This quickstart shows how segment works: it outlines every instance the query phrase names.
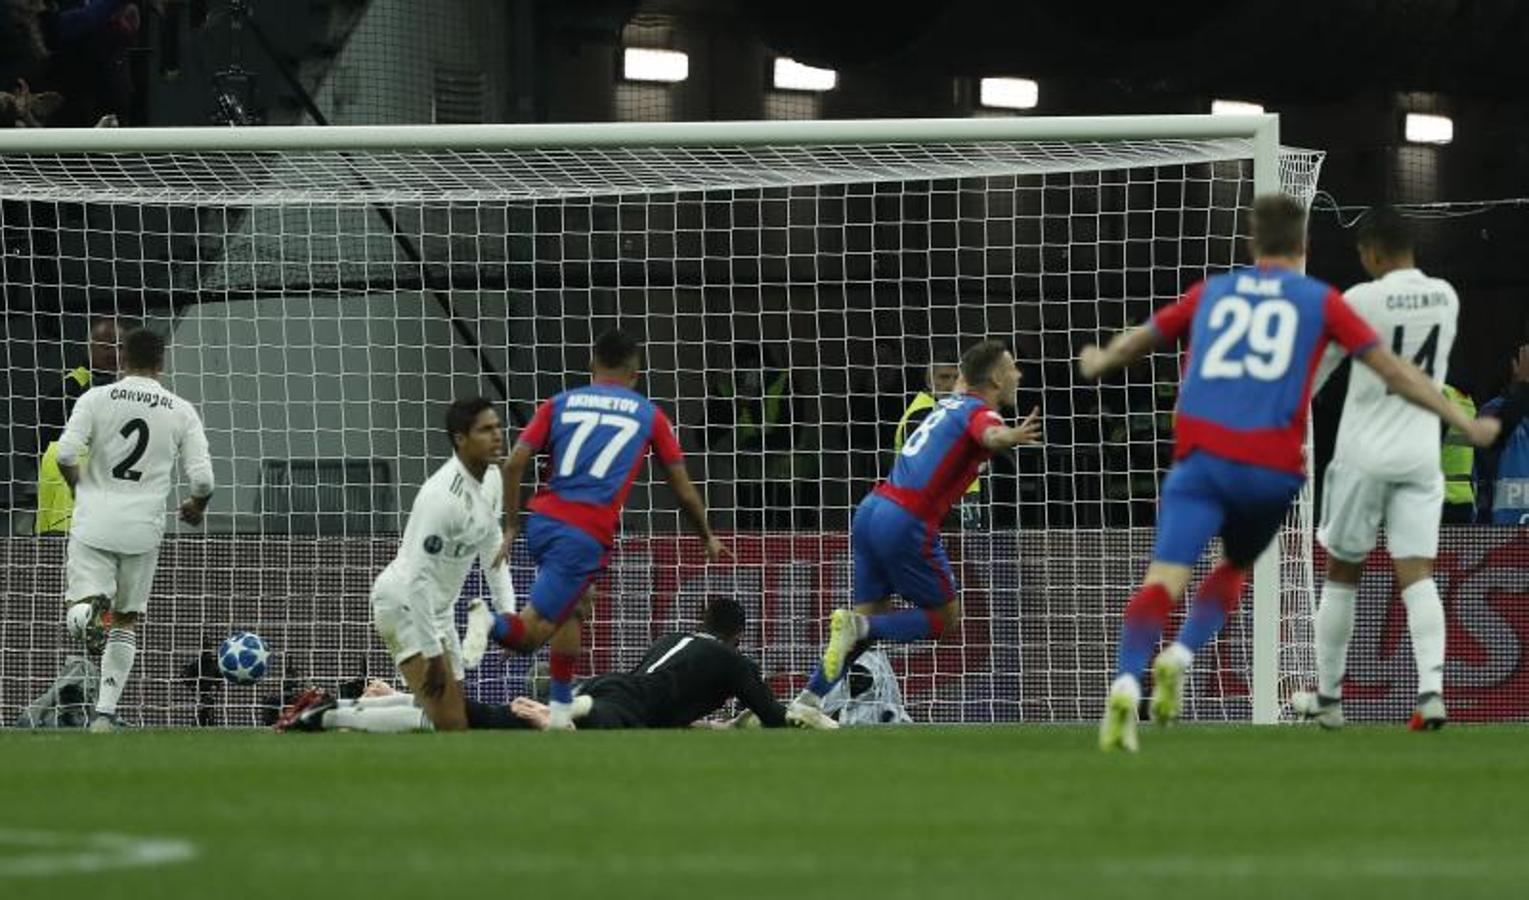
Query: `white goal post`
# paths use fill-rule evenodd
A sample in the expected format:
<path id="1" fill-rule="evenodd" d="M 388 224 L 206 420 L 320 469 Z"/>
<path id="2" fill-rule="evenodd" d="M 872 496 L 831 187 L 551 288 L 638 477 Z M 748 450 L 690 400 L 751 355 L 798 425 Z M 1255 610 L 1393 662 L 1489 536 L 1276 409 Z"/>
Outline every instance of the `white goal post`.
<path id="1" fill-rule="evenodd" d="M 1256 194 L 1284 190 L 1311 204 L 1323 154 L 1280 147 L 1278 116 L 1174 115 L 777 122 L 0 130 L 0 230 L 8 343 L 31 340 L 37 352 L 7 359 L 13 532 L 18 532 L 48 425 L 17 400 L 77 362 L 89 316 L 145 317 L 173 334 L 165 380 L 203 412 L 221 482 L 206 535 L 171 527 L 127 706 L 148 723 L 187 724 L 211 702 L 214 722 L 247 725 L 276 684 L 186 695 L 175 674 L 214 638 L 244 628 L 264 634 L 295 679 L 332 682 L 389 668 L 367 622 L 366 585 L 390 556 L 415 487 L 446 454 L 436 419 L 446 398 L 471 390 L 507 404 L 512 427 L 540 397 L 581 381 L 589 335 L 615 322 L 640 328 L 650 350 L 645 388 L 675 418 L 692 467 L 740 554 L 736 572 L 701 571 L 664 496 L 644 475 L 633 495 L 584 672 L 630 664 L 650 635 L 692 621 L 699 596 L 724 590 L 749 601 L 749 648 L 782 693 L 801 683 L 817 651 L 823 610 L 847 601 L 847 515 L 886 460 L 897 418 L 926 366 L 989 334 L 1011 341 L 1028 377 L 1023 401 L 1042 404 L 1049 447 L 984 474 L 974 516 L 951 537 L 958 576 L 971 596 L 967 626 L 952 646 L 894 651 L 916 718 L 934 721 L 1082 721 L 1098 715 L 1121 610 L 1146 560 L 1157 481 L 1165 467 L 1177 359 L 1166 353 L 1101 389 L 1071 382 L 1071 357 L 1080 344 L 1136 322 L 1197 279 L 1245 260 L 1239 214 Z M 1255 570 L 1252 607 L 1239 612 L 1191 685 L 1190 717 L 1279 722 L 1285 697 L 1311 670 L 1310 492 Z M 45 688 L 70 647 L 62 629 L 60 538 L 13 533 L 0 560 L 11 588 L 0 604 L 0 722 Z M 473 689 L 486 698 L 521 689 L 524 666 L 493 666 Z"/>

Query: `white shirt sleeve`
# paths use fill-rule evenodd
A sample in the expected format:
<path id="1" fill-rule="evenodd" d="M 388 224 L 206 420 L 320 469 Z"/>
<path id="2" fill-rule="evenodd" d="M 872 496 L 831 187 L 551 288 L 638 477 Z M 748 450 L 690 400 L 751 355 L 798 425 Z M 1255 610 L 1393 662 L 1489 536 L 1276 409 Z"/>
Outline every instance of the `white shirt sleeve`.
<path id="1" fill-rule="evenodd" d="M 67 421 L 63 434 L 58 441 L 57 461 L 60 465 L 77 466 L 79 454 L 87 448 L 92 430 L 95 392 L 86 392 L 75 404 Z"/>
<path id="2" fill-rule="evenodd" d="M 1312 389 L 1313 394 L 1320 391 L 1339 365 L 1347 358 L 1346 352 L 1341 345 L 1329 344 L 1324 351 L 1323 357 L 1319 364 Z"/>
<path id="3" fill-rule="evenodd" d="M 197 413 L 188 405 L 185 412 L 190 423 L 182 437 L 182 442 L 179 449 L 184 473 L 190 483 L 192 495 L 199 498 L 211 495 L 215 487 L 213 472 L 205 431 Z"/>
<path id="4" fill-rule="evenodd" d="M 513 615 L 516 611 L 517 600 L 510 574 L 510 565 L 508 561 L 493 567 L 489 565 L 497 553 L 502 541 L 502 536 L 491 533 L 478 547 L 478 559 L 492 599 L 492 604 L 497 612 Z"/>

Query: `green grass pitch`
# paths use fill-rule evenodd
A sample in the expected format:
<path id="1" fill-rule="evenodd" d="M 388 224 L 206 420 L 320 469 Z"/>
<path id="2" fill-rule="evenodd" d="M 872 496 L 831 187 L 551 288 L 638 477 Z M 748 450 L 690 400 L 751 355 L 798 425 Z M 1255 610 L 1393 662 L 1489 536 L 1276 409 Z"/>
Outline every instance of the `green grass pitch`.
<path id="1" fill-rule="evenodd" d="M 849 729 L 837 733 L 763 732 L 494 733 L 386 736 L 194 731 L 103 735 L 0 732 L 0 897 L 243 900 L 247 898 L 521 897 L 918 898 L 1034 897 L 1169 898 L 1500 898 L 1529 896 L 1529 728 L 1454 726 L 1434 735 L 1367 727 L 1331 734 L 1303 728 L 1193 727 L 1145 732 L 1139 757 L 1100 754 L 1091 728 L 1033 727 Z M 191 856 L 125 869 L 121 862 L 167 841 Z"/>

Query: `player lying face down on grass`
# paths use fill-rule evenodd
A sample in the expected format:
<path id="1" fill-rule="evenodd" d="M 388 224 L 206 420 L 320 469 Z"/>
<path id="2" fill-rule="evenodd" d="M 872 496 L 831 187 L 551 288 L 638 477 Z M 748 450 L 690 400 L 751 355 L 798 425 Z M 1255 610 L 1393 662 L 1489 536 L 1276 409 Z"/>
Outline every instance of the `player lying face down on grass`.
<path id="1" fill-rule="evenodd" d="M 640 377 L 642 346 L 619 328 L 601 334 L 594 344 L 591 362 L 592 384 L 561 393 L 541 404 L 503 466 L 503 502 L 506 520 L 502 546 L 492 564 L 495 569 L 506 563 L 519 527 L 520 489 L 524 472 L 536 454 L 546 453 L 543 483 L 530 502 L 525 538 L 537 569 L 527 605 L 516 614 L 505 610 L 496 617 L 480 607 L 470 608 L 464 646 L 469 669 L 477 664 L 490 640 L 511 652 L 527 654 L 550 642 L 551 728 L 571 728 L 572 677 L 581 642 L 580 606 L 590 607 L 593 583 L 605 568 L 626 497 L 650 447 L 657 457 L 689 523 L 704 542 L 707 558 L 715 561 L 729 554 L 710 528 L 703 502 L 687 473 L 679 443 L 665 413 L 633 388 Z"/>
<path id="2" fill-rule="evenodd" d="M 452 613 L 475 558 L 480 562 L 495 608 L 512 611 L 516 603 L 507 565 L 490 565 L 499 547 L 503 490 L 496 462 L 503 454 L 503 430 L 500 418 L 488 399 L 474 398 L 454 401 L 445 412 L 445 429 L 454 453 L 422 486 L 413 504 L 396 557 L 376 578 L 370 596 L 374 625 L 418 704 L 338 705 L 320 691 L 307 692 L 285 711 L 276 725 L 283 731 L 305 713 L 321 718 L 327 727 L 388 733 L 430 729 L 452 731 L 470 728 L 461 685 L 465 672 L 461 643 Z M 308 710 L 328 703 L 315 714 Z"/>
<path id="3" fill-rule="evenodd" d="M 1304 442 L 1312 381 L 1327 344 L 1336 343 L 1377 376 L 1387 389 L 1460 429 L 1475 444 L 1489 443 L 1498 431 L 1496 422 L 1471 420 L 1443 395 L 1428 376 L 1390 351 L 1333 287 L 1303 274 L 1306 250 L 1306 213 L 1300 202 L 1283 194 L 1256 197 L 1250 217 L 1250 249 L 1255 265 L 1208 278 L 1189 289 L 1180 300 L 1158 311 L 1148 324 L 1116 336 L 1106 347 L 1086 346 L 1077 364 L 1083 379 L 1096 380 L 1183 338 L 1189 342 L 1175 419 L 1175 465 L 1162 486 L 1155 547 L 1142 586 L 1126 604 L 1115 678 L 1110 687 L 1099 735 L 1101 749 L 1135 751 L 1140 680 L 1171 612 L 1186 590 L 1193 566 L 1213 536 L 1221 536 L 1225 555 L 1201 586 L 1177 637 L 1153 662 L 1152 718 L 1165 724 L 1178 717 L 1184 676 L 1196 652 L 1210 641 L 1239 603 L 1248 570 L 1274 537 L 1305 480 Z"/>
<path id="4" fill-rule="evenodd" d="M 840 681 L 857 653 L 875 639 L 903 642 L 940 637 L 958 624 L 961 610 L 954 577 L 939 537 L 939 524 L 976 477 L 981 465 L 998 452 L 1038 442 L 1041 432 L 1037 408 L 1018 426 L 1006 427 L 996 408 L 1014 406 L 1021 376 L 1012 354 L 999 341 L 987 340 L 970 347 L 961 358 L 961 377 L 952 396 L 944 398 L 905 441 L 888 478 L 859 504 L 852 521 L 851 540 L 854 576 L 854 610 L 836 609 L 830 620 L 830 636 L 817 671 L 788 710 L 787 719 L 797 725 L 823 726 L 822 698 Z M 891 595 L 897 594 L 914 608 L 891 610 Z"/>

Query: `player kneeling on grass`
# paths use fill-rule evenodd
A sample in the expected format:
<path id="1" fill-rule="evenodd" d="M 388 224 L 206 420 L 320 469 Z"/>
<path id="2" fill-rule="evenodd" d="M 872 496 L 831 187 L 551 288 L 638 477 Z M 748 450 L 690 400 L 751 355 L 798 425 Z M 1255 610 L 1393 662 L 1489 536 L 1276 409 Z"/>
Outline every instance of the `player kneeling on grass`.
<path id="1" fill-rule="evenodd" d="M 1035 410 L 1017 427 L 1006 427 L 995 409 L 1000 405 L 1013 407 L 1021 377 L 1013 356 L 999 341 L 987 340 L 970 347 L 961 357 L 961 380 L 953 396 L 943 399 L 904 443 L 888 478 L 860 503 L 851 522 L 855 610 L 835 610 L 830 620 L 830 637 L 817 670 L 786 713 L 792 724 L 823 726 L 822 698 L 841 680 L 858 652 L 872 640 L 883 639 L 901 643 L 940 637 L 959 623 L 960 611 L 953 574 L 939 537 L 939 527 L 952 505 L 962 497 L 984 463 L 997 452 L 1038 441 L 1041 431 Z M 916 608 L 891 611 L 890 598 L 894 592 Z"/>
<path id="2" fill-rule="evenodd" d="M 506 564 L 518 527 L 521 479 L 536 453 L 547 451 L 546 482 L 531 500 L 525 536 L 537 569 L 527 606 L 518 613 L 502 612 L 497 618 L 482 608 L 470 609 L 464 648 L 469 668 L 476 666 L 490 640 L 511 651 L 528 655 L 550 640 L 551 728 L 571 729 L 572 678 L 581 643 L 579 607 L 592 603 L 592 584 L 605 567 L 623 505 L 650 446 L 665 469 L 668 482 L 690 524 L 705 543 L 706 557 L 714 562 L 728 553 L 708 525 L 705 507 L 686 470 L 681 450 L 666 414 L 633 388 L 641 375 L 642 345 L 619 329 L 598 336 L 591 356 L 593 383 L 560 394 L 542 403 L 503 466 L 505 529 L 503 543 L 493 565 Z"/>
<path id="3" fill-rule="evenodd" d="M 426 481 L 415 498 L 396 557 L 376 578 L 370 595 L 375 627 L 413 694 L 414 700 L 341 706 L 321 692 L 308 691 L 284 712 L 276 727 L 285 731 L 301 717 L 318 720 L 322 727 L 388 733 L 421 730 L 455 731 L 470 728 L 462 686 L 464 675 L 463 653 L 452 612 L 475 558 L 479 561 L 496 608 L 513 611 L 515 599 L 507 565 L 490 564 L 500 546 L 502 489 L 497 462 L 503 451 L 503 427 L 490 401 L 476 397 L 454 401 L 446 410 L 445 429 L 455 454 Z"/>
<path id="4" fill-rule="evenodd" d="M 1303 449 L 1312 380 L 1325 347 L 1333 341 L 1374 373 L 1387 389 L 1458 428 L 1478 445 L 1489 444 L 1499 430 L 1496 421 L 1468 419 L 1424 374 L 1380 344 L 1376 334 L 1331 286 L 1303 274 L 1306 251 L 1306 214 L 1301 203 L 1283 194 L 1257 197 L 1252 210 L 1250 248 L 1256 265 L 1209 278 L 1195 285 L 1177 302 L 1157 312 L 1149 324 L 1117 336 L 1107 347 L 1085 346 L 1078 361 L 1082 377 L 1098 379 L 1186 336 L 1191 350 L 1184 364 L 1175 425 L 1175 465 L 1163 484 L 1153 556 L 1140 589 L 1128 600 L 1119 644 L 1117 674 L 1109 689 L 1099 733 L 1100 749 L 1136 751 L 1140 680 L 1173 606 L 1183 597 L 1194 565 L 1213 536 L 1221 535 L 1225 556 L 1200 587 L 1176 639 L 1153 661 L 1152 717 L 1164 725 L 1179 716 L 1183 681 L 1194 655 L 1215 636 L 1239 602 L 1248 569 L 1273 539 L 1305 480 Z"/>

